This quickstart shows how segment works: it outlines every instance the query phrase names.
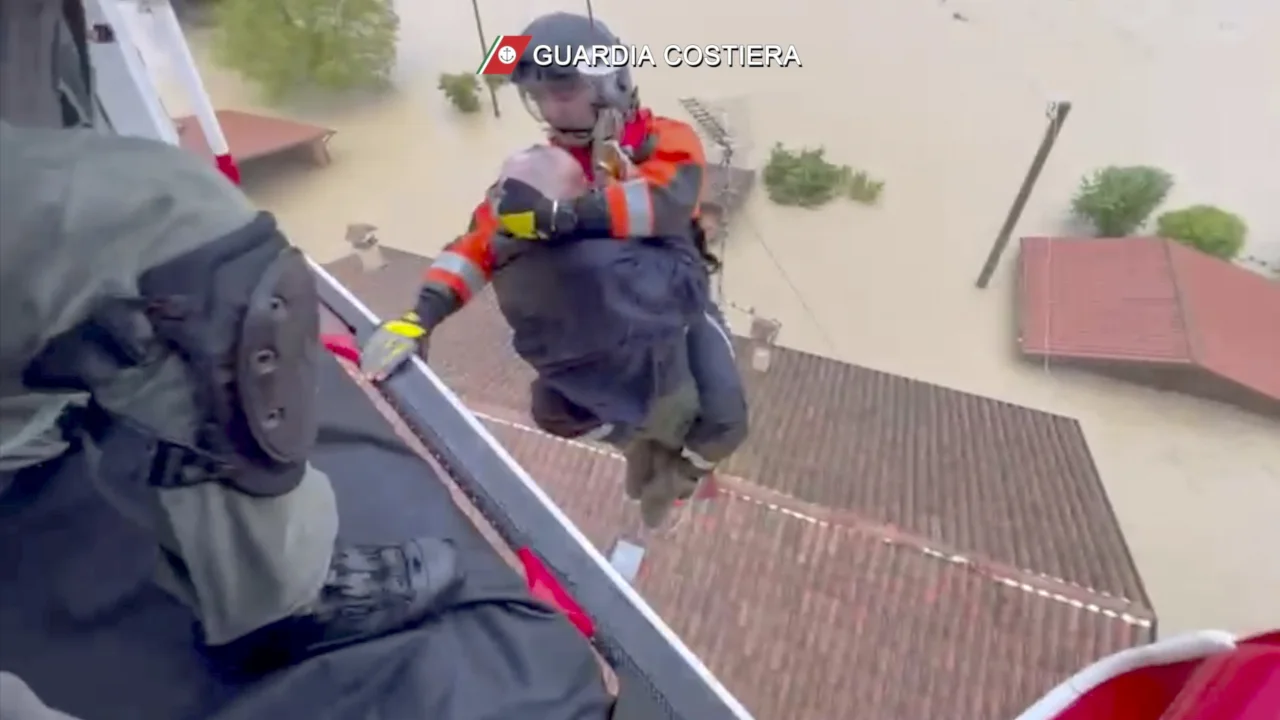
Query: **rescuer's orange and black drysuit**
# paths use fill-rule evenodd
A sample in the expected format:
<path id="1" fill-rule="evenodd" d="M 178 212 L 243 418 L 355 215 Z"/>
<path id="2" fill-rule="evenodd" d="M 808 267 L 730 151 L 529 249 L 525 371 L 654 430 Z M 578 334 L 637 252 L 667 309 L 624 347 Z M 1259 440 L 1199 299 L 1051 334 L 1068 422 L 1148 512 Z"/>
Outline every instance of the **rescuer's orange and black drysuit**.
<path id="1" fill-rule="evenodd" d="M 589 435 L 621 444 L 645 423 L 653 403 L 696 378 L 696 423 L 685 431 L 684 445 L 698 459 L 713 464 L 726 457 L 746 438 L 747 408 L 727 330 L 711 298 L 705 241 L 696 221 L 707 168 L 701 141 L 688 124 L 642 111 L 627 126 L 620 140 L 636 166 L 630 179 L 609 181 L 576 202 L 578 221 L 574 237 L 548 243 L 515 240 L 502 234 L 488 201 L 476 206 L 469 231 L 446 247 L 427 272 L 415 310 L 428 328 L 436 326 L 492 282 L 501 310 L 514 332 L 513 347 L 539 374 L 533 388 L 533 415 L 544 430 L 565 437 Z M 593 171 L 587 152 L 571 149 L 590 177 Z"/>

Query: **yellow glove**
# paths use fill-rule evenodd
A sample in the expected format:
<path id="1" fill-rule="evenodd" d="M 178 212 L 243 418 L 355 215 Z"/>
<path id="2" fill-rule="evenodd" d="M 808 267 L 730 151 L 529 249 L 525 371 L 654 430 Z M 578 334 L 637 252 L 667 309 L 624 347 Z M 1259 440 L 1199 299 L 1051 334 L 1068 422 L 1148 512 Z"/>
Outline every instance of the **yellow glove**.
<path id="1" fill-rule="evenodd" d="M 426 354 L 428 331 L 415 311 L 410 312 L 397 319 L 385 321 L 379 325 L 361 349 L 361 370 L 367 377 L 376 382 L 383 381 L 404 364 L 415 353 Z"/>

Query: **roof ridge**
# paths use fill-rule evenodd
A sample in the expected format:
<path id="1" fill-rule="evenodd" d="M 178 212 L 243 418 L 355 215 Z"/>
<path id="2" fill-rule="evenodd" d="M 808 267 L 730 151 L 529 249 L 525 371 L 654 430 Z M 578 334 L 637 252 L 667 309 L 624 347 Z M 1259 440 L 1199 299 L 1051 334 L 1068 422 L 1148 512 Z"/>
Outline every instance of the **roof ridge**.
<path id="1" fill-rule="evenodd" d="M 849 510 L 832 508 L 802 500 L 767 488 L 748 479 L 717 472 L 716 479 L 720 491 L 737 500 L 754 503 L 791 518 L 822 525 L 840 527 L 894 546 L 909 549 L 939 561 L 963 568 L 997 583 L 1056 602 L 1144 628 L 1152 628 L 1155 618 L 1153 610 L 1140 602 L 1039 572 L 1005 564 L 981 555 L 962 551 L 947 544 L 908 532 L 889 524 L 874 521 Z M 477 418 L 572 446 L 584 451 L 621 460 L 621 454 L 609 448 L 585 442 L 557 437 L 526 424 L 527 420 L 508 410 L 467 403 Z"/>
<path id="2" fill-rule="evenodd" d="M 1190 315 L 1190 308 L 1183 285 L 1179 264 L 1175 259 L 1172 245 L 1175 241 L 1168 238 L 1158 238 L 1162 244 L 1174 297 L 1183 331 L 1182 335 L 1186 346 L 1187 356 L 1193 365 L 1199 366 L 1201 362 L 1200 344 L 1195 336 L 1197 331 L 1194 320 Z"/>
<path id="3" fill-rule="evenodd" d="M 744 500 L 762 505 L 786 515 L 810 522 L 841 527 L 866 536 L 874 537 L 883 543 L 911 549 L 937 560 L 959 566 L 1008 586 L 1143 627 L 1151 627 L 1155 618 L 1153 610 L 1140 601 L 1110 593 L 1041 572 L 1006 564 L 980 554 L 961 550 L 951 545 L 904 530 L 894 525 L 873 520 L 847 509 L 829 507 L 807 501 L 764 487 L 744 478 L 717 473 L 716 477 L 721 489 Z"/>

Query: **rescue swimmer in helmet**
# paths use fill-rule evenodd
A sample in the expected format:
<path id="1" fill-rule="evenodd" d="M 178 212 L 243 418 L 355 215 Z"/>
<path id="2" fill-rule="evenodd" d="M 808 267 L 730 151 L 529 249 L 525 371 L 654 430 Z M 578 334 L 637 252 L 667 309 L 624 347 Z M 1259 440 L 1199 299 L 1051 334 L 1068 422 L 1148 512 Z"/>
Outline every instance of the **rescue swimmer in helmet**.
<path id="1" fill-rule="evenodd" d="M 203 645 L 230 668 L 253 671 L 403 628 L 431 614 L 462 582 L 455 549 L 447 542 L 425 536 L 390 545 L 358 546 L 339 541 L 336 500 L 329 479 L 307 461 L 317 434 L 315 402 L 319 323 L 317 291 L 308 264 L 268 213 L 258 212 L 240 191 L 203 158 L 168 144 L 104 132 L 105 119 L 95 114 L 82 7 L 69 2 L 25 2 L 23 13 L 6 14 L 0 61 L 0 499 L 0 512 L 9 528 L 23 521 L 23 508 L 48 487 L 91 481 L 115 508 L 153 535 L 160 550 L 155 574 L 142 567 L 142 583 L 153 579 L 187 605 L 198 620 Z"/>
<path id="2" fill-rule="evenodd" d="M 675 501 L 692 495 L 698 483 L 747 438 L 748 408 L 725 322 L 710 293 L 710 274 L 719 269 L 698 219 L 707 168 L 702 142 L 688 123 L 656 115 L 642 106 L 629 67 L 582 64 L 547 66 L 535 63 L 531 51 L 517 63 L 511 78 L 526 108 L 545 126 L 551 145 L 574 157 L 582 182 L 576 191 L 556 152 L 527 151 L 512 159 L 472 213 L 469 230 L 444 248 L 428 270 L 413 311 L 380 326 L 362 347 L 362 367 L 374 379 L 384 379 L 416 351 L 425 354 L 429 333 L 490 284 L 513 334 L 513 349 L 538 372 L 531 388 L 531 417 L 542 430 L 560 437 L 604 441 L 624 449 L 627 465 L 626 494 L 639 502 L 647 526 L 658 527 Z M 596 19 L 556 12 L 534 20 L 521 34 L 531 36 L 531 47 L 558 47 L 552 58 L 582 57 L 579 49 L 620 44 L 618 38 Z"/>

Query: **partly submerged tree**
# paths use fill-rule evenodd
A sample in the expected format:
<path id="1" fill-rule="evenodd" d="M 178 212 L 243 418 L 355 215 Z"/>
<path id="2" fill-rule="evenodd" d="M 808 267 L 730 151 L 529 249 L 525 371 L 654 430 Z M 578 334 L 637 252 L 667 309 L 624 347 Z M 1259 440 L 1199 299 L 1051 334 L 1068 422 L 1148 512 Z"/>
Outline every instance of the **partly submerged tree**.
<path id="1" fill-rule="evenodd" d="M 853 173 L 848 183 L 847 192 L 850 199 L 865 205 L 873 205 L 877 204 L 884 189 L 885 181 L 873 179 L 867 172 L 859 170 Z"/>
<path id="2" fill-rule="evenodd" d="M 761 176 L 770 199 L 779 204 L 812 208 L 821 205 L 842 194 L 855 201 L 870 205 L 877 202 L 884 188 L 884 182 L 872 178 L 864 171 L 855 172 L 848 165 L 836 165 L 826 160 L 824 148 L 789 150 L 779 143 L 774 146 Z"/>
<path id="3" fill-rule="evenodd" d="M 1197 205 L 1164 213 L 1157 218 L 1157 232 L 1160 236 L 1173 239 L 1213 256 L 1228 260 L 1235 259 L 1243 249 L 1248 232 L 1247 223 L 1237 215 L 1210 205 Z"/>
<path id="4" fill-rule="evenodd" d="M 832 164 L 825 159 L 825 148 L 811 149 L 807 148 L 796 151 L 789 150 L 779 143 L 774 146 L 761 176 L 770 199 L 781 205 L 815 207 L 824 204 L 836 196 L 847 184 L 852 172 L 849 167 Z"/>
<path id="5" fill-rule="evenodd" d="M 395 62 L 399 20 L 392 0 L 221 0 L 214 9 L 217 28 L 215 50 L 218 61 L 260 86 L 269 100 L 280 101 L 299 91 L 315 88 L 338 91 L 364 89 L 378 89 L 388 86 Z"/>
<path id="6" fill-rule="evenodd" d="M 1138 231 L 1167 196 L 1174 183 L 1172 175 L 1159 168 L 1144 166 L 1119 167 L 1111 166 L 1096 171 L 1082 180 L 1072 204 L 1073 214 L 1090 222 L 1099 237 L 1123 237 Z"/>
<path id="7" fill-rule="evenodd" d="M 478 112 L 481 106 L 479 98 L 480 82 L 477 75 L 473 73 L 442 73 L 439 78 L 438 87 L 459 112 L 469 114 Z"/>

